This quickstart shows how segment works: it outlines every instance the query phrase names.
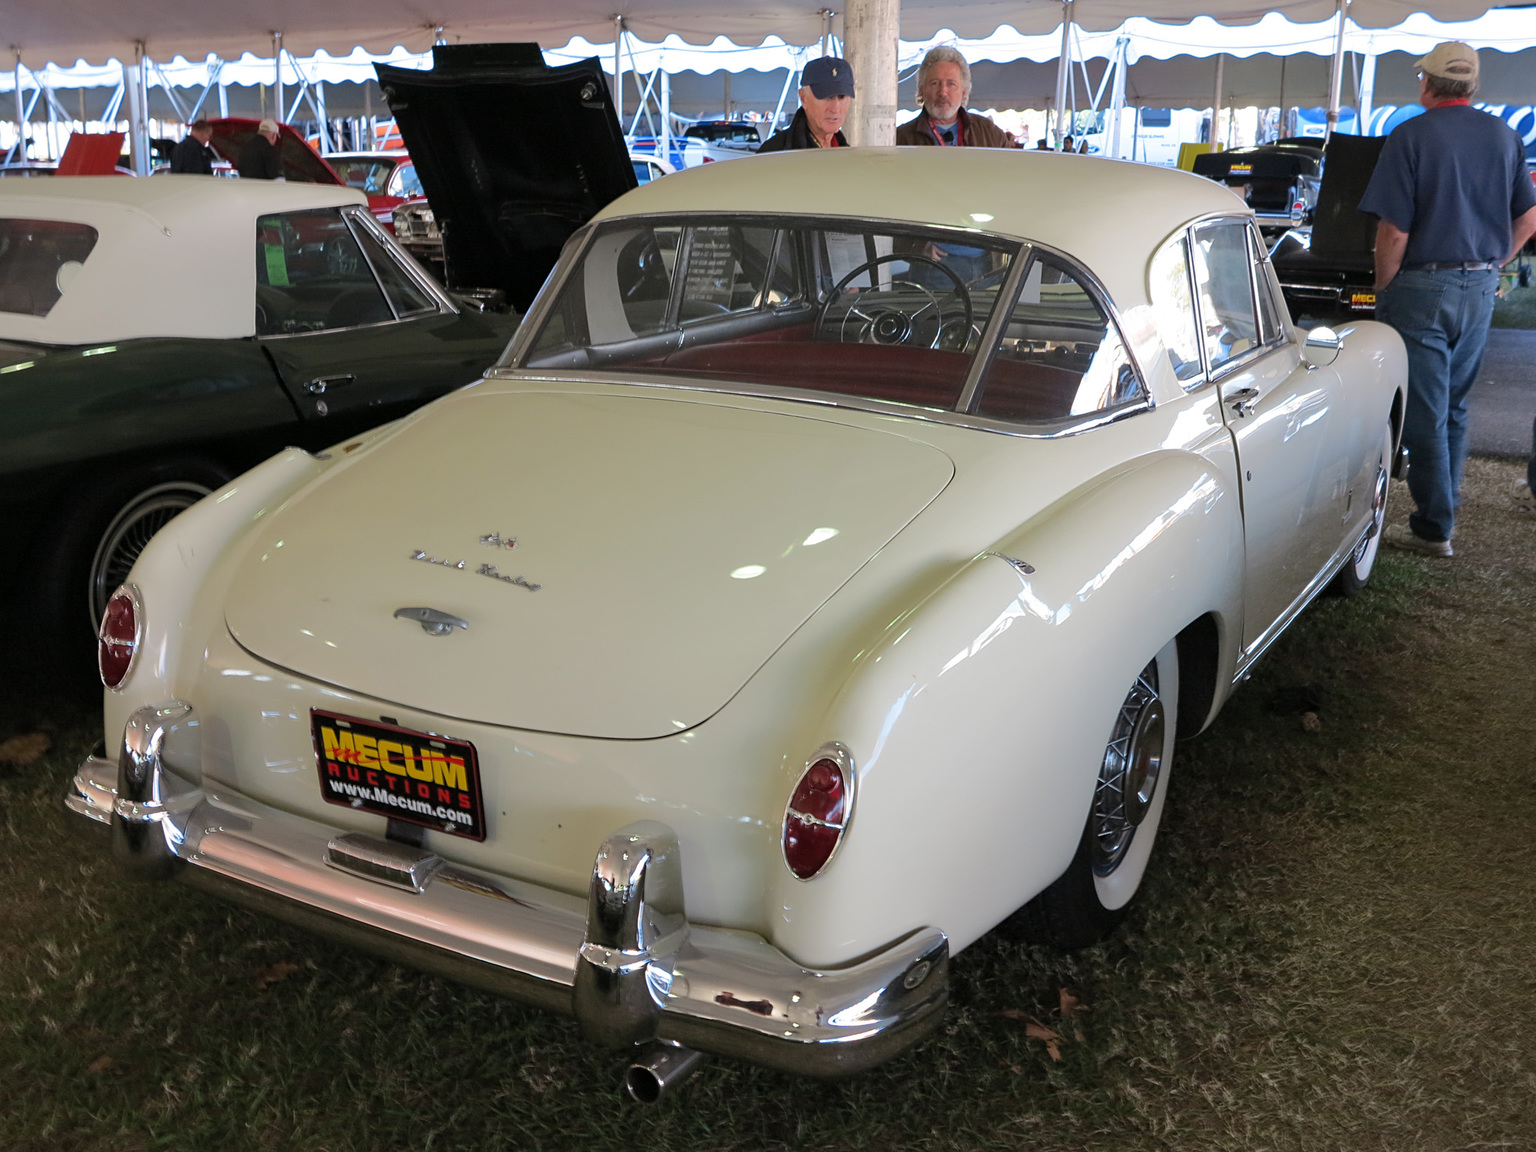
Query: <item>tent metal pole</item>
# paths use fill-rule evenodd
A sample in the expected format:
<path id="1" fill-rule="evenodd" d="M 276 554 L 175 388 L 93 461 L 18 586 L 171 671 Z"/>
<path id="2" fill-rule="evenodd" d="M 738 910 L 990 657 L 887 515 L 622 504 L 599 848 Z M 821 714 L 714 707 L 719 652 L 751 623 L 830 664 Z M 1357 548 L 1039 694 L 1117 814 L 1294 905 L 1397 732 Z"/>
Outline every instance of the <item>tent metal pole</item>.
<path id="1" fill-rule="evenodd" d="M 1111 158 L 1119 159 L 1121 155 L 1121 131 L 1122 113 L 1125 101 L 1125 78 L 1129 38 L 1123 34 L 1117 38 L 1115 53 L 1111 66 L 1114 71 L 1114 79 L 1112 88 L 1109 121 L 1110 143 L 1108 154 Z"/>
<path id="2" fill-rule="evenodd" d="M 198 118 L 207 99 L 222 71 L 223 63 L 218 57 L 212 56 L 208 58 L 212 63 L 209 74 L 209 80 L 191 110 L 187 115 L 187 123 L 190 124 Z"/>
<path id="3" fill-rule="evenodd" d="M 14 81 L 15 115 L 17 131 L 16 139 L 6 156 L 6 162 L 10 163 L 14 157 L 25 162 L 26 154 L 26 114 L 23 101 L 21 52 L 19 48 L 15 50 Z"/>
<path id="4" fill-rule="evenodd" d="M 818 11 L 821 19 L 820 52 L 822 56 L 828 56 L 830 49 L 830 44 L 832 37 L 832 21 L 835 14 L 834 10 L 830 8 L 823 8 Z"/>
<path id="5" fill-rule="evenodd" d="M 1329 98 L 1326 116 L 1325 145 L 1336 129 L 1339 116 L 1341 100 L 1342 73 L 1348 0 L 1337 0 L 1337 25 L 1334 51 L 1330 71 Z"/>
<path id="6" fill-rule="evenodd" d="M 657 134 L 657 158 L 671 164 L 671 120 L 670 97 L 670 76 L 659 64 L 660 80 L 660 98 L 659 102 L 660 120 L 660 128 Z"/>
<path id="7" fill-rule="evenodd" d="M 123 70 L 124 81 L 120 81 L 109 98 L 101 118 L 101 122 L 107 131 L 115 131 L 121 107 L 126 91 L 126 66 Z"/>
<path id="8" fill-rule="evenodd" d="M 58 145 L 57 134 L 57 108 L 51 87 L 48 85 L 45 77 L 33 74 L 45 94 L 47 105 L 47 132 L 49 159 L 58 160 L 61 155 L 61 150 Z"/>
<path id="9" fill-rule="evenodd" d="M 787 97 L 792 87 L 798 88 L 796 81 L 801 69 L 794 67 L 787 69 L 786 76 L 771 124 L 772 131 L 776 132 L 779 130 Z"/>
<path id="10" fill-rule="evenodd" d="M 180 100 L 175 94 L 172 86 L 159 64 L 146 58 L 146 63 L 159 78 L 161 84 L 165 90 L 168 101 L 179 118 L 185 123 L 189 124 L 190 120 Z"/>
<path id="11" fill-rule="evenodd" d="M 1371 134 L 1370 123 L 1373 113 L 1374 94 L 1377 60 L 1373 45 L 1368 45 L 1368 49 L 1365 53 L 1359 90 L 1358 131 L 1361 136 Z"/>
<path id="12" fill-rule="evenodd" d="M 614 46 L 613 67 L 614 83 L 614 100 L 616 116 L 621 128 L 624 116 L 624 102 L 622 56 L 625 23 L 622 16 L 615 14 L 612 18 L 614 30 Z"/>
<path id="13" fill-rule="evenodd" d="M 1208 140 L 1212 152 L 1222 151 L 1222 144 L 1220 130 L 1220 119 L 1224 82 L 1224 53 L 1217 53 L 1211 123 Z"/>
<path id="14" fill-rule="evenodd" d="M 1058 152 L 1063 150 L 1065 137 L 1067 89 L 1070 70 L 1070 38 L 1073 21 L 1073 0 L 1063 0 L 1062 33 L 1056 85 L 1056 113 L 1055 148 Z"/>
<path id="15" fill-rule="evenodd" d="M 145 43 L 138 41 L 134 47 L 134 64 L 123 64 L 124 80 L 129 102 L 129 136 L 131 164 L 136 175 L 146 176 L 150 173 L 149 132 L 147 113 L 147 96 Z"/>
<path id="16" fill-rule="evenodd" d="M 275 30 L 272 34 L 274 73 L 274 105 L 275 117 L 280 121 L 284 120 L 284 94 L 281 65 L 283 49 L 282 45 L 283 33 Z"/>

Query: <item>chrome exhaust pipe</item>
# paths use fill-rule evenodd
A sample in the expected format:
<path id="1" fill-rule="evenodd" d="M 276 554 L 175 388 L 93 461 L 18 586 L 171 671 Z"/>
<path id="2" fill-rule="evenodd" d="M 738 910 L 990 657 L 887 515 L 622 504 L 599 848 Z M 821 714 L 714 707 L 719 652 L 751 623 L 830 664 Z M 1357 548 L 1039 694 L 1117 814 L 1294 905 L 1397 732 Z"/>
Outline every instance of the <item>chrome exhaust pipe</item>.
<path id="1" fill-rule="evenodd" d="M 707 1058 L 706 1053 L 671 1044 L 657 1042 L 642 1049 L 625 1073 L 625 1089 L 632 1100 L 645 1105 L 654 1104 L 693 1075 Z"/>

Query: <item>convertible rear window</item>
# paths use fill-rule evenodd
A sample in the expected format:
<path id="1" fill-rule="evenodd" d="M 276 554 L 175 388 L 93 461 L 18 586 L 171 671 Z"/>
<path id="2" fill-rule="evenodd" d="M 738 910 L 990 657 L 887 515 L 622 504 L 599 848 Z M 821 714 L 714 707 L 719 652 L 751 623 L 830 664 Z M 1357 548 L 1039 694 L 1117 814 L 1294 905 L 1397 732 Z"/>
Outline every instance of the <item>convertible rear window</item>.
<path id="1" fill-rule="evenodd" d="M 612 221 L 598 228 L 569 269 L 538 333 L 521 354 L 520 367 L 535 369 L 604 369 L 635 377 L 668 377 L 821 392 L 953 412 L 962 406 L 984 418 L 1048 424 L 1119 407 L 1146 395 L 1105 308 L 1083 278 L 1047 252 L 1031 252 L 1021 278 L 1010 274 L 1027 249 L 1019 242 L 957 230 L 780 218 L 704 217 Z M 965 391 L 1000 299 L 1009 312 L 974 393 Z"/>
<path id="2" fill-rule="evenodd" d="M 61 221 L 6 218 L 0 220 L 0 311 L 45 317 L 68 289 L 98 240 L 98 230 L 88 225 Z"/>

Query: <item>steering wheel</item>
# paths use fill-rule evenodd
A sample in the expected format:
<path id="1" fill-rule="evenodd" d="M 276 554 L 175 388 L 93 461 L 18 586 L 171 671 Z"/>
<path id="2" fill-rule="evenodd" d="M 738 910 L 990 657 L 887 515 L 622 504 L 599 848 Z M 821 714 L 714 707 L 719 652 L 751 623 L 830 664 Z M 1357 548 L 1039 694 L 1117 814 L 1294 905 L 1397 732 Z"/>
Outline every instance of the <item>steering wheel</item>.
<path id="1" fill-rule="evenodd" d="M 853 269 L 838 282 L 822 306 L 815 323 L 818 334 L 832 329 L 831 315 L 845 294 L 851 297 L 846 311 L 837 325 L 837 340 L 846 343 L 853 342 L 962 350 L 968 342 L 975 322 L 971 296 L 962 279 L 951 269 L 929 256 L 891 253 L 874 258 Z M 860 276 L 870 274 L 871 283 L 877 282 L 872 272 L 882 265 L 898 262 L 928 265 L 938 270 L 953 283 L 953 289 L 942 295 L 913 280 L 893 279 L 889 287 L 850 293 L 847 287 Z M 914 300 L 906 292 L 916 292 L 918 299 Z"/>

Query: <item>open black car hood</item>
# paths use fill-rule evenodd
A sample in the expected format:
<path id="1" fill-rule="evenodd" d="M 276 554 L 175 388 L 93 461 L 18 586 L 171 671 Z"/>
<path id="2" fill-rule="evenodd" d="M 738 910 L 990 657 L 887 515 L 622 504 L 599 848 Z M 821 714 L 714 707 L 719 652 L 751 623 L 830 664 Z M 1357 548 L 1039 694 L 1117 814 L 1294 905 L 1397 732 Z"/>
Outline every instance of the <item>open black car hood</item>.
<path id="1" fill-rule="evenodd" d="M 447 277 L 450 288 L 501 288 L 518 311 L 526 310 L 571 234 L 611 201 L 637 185 L 604 73 L 595 59 L 558 67 L 545 66 L 537 44 L 492 44 L 434 47 L 434 68 L 428 72 L 378 65 L 378 79 L 415 165 L 443 238 Z"/>
<path id="2" fill-rule="evenodd" d="M 1312 250 L 1316 255 L 1369 256 L 1374 250 L 1377 220 L 1359 211 L 1360 203 L 1387 137 L 1366 137 L 1335 133 L 1330 139 L 1324 153 L 1324 169 L 1312 231 Z"/>

